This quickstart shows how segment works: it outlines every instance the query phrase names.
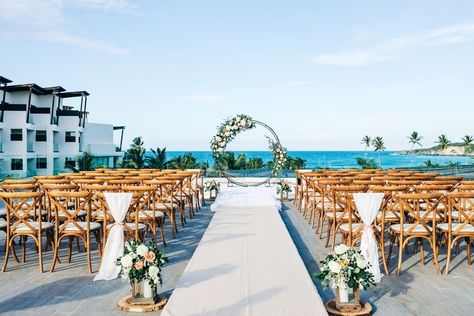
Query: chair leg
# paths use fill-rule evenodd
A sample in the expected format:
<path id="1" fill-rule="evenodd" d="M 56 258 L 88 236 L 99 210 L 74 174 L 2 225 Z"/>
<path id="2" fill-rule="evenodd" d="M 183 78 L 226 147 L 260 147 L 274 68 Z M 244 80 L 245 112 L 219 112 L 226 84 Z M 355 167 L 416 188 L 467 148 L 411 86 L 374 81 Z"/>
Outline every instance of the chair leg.
<path id="1" fill-rule="evenodd" d="M 163 219 L 159 221 L 160 232 L 162 241 L 165 248 L 167 246 L 164 233 L 164 229 L 163 225 L 164 219 Z"/>
<path id="2" fill-rule="evenodd" d="M 71 236 L 69 237 L 68 246 L 69 250 L 68 259 L 68 263 L 71 263 L 72 259 L 72 243 L 73 237 Z"/>
<path id="3" fill-rule="evenodd" d="M 328 221 L 327 233 L 326 238 L 326 243 L 325 247 L 329 247 L 330 237 L 331 239 L 331 231 L 333 227 L 332 222 L 330 222 Z"/>
<path id="4" fill-rule="evenodd" d="M 90 273 L 92 273 L 91 257 L 90 250 L 90 234 L 88 234 L 88 236 L 86 238 L 85 245 L 87 253 L 88 271 Z"/>
<path id="5" fill-rule="evenodd" d="M 403 254 L 403 248 L 404 248 L 402 235 L 400 235 L 399 238 L 398 247 L 399 245 L 399 253 L 397 269 L 397 275 L 399 275 L 401 271 L 402 260 Z"/>
<path id="6" fill-rule="evenodd" d="M 14 249 L 13 248 L 11 244 L 12 244 L 12 239 L 11 241 L 7 235 L 6 244 L 6 248 L 4 262 L 2 270 L 2 272 L 5 272 L 7 267 L 9 256 L 9 250 L 10 248 Z M 14 253 L 13 249 L 12 252 Z"/>
<path id="7" fill-rule="evenodd" d="M 26 261 L 26 240 L 25 236 L 21 236 L 20 238 L 22 242 L 21 245 L 22 243 L 22 262 L 25 263 Z"/>
<path id="8" fill-rule="evenodd" d="M 420 249 L 420 253 L 421 261 L 422 265 L 425 265 L 424 251 L 423 246 L 423 238 L 419 238 L 418 241 Z"/>
<path id="9" fill-rule="evenodd" d="M 451 258 L 452 247 L 451 236 L 448 236 L 447 245 L 447 254 L 445 270 L 445 274 L 448 275 L 449 271 L 449 266 Z"/>
<path id="10" fill-rule="evenodd" d="M 58 251 L 60 240 L 56 240 L 53 249 L 53 261 L 51 267 L 50 272 L 54 272 L 54 269 L 57 261 L 59 261 L 58 252 Z"/>
<path id="11" fill-rule="evenodd" d="M 43 273 L 43 259 L 42 242 L 42 237 L 40 234 L 38 237 L 37 243 L 39 259 L 39 267 L 40 273 Z"/>
<path id="12" fill-rule="evenodd" d="M 385 255 L 385 249 L 384 238 L 384 234 L 382 231 L 381 236 L 381 238 L 379 242 L 379 246 L 381 251 L 382 260 L 385 272 L 385 273 L 388 277 L 389 274 L 387 262 Z"/>
<path id="13" fill-rule="evenodd" d="M 471 241 L 469 237 L 467 237 L 465 238 L 466 244 L 467 260 L 469 265 L 473 264 L 472 263 L 471 252 Z"/>

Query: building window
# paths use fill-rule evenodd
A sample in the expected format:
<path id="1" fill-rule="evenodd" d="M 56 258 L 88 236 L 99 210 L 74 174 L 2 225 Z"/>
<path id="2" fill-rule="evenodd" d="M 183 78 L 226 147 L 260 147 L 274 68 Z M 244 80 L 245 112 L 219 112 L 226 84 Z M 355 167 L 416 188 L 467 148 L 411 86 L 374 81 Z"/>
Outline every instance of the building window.
<path id="1" fill-rule="evenodd" d="M 74 158 L 70 158 L 66 157 L 65 160 L 65 168 L 71 167 L 69 168 L 75 168 L 76 164 L 76 159 Z"/>
<path id="2" fill-rule="evenodd" d="M 39 169 L 47 169 L 47 158 L 37 158 L 36 161 L 36 168 Z"/>
<path id="3" fill-rule="evenodd" d="M 12 171 L 19 170 L 23 170 L 23 159 L 11 159 L 11 169 Z"/>
<path id="4" fill-rule="evenodd" d="M 66 132 L 65 135 L 65 142 L 74 142 L 76 141 L 75 132 Z"/>
<path id="5" fill-rule="evenodd" d="M 46 131 L 42 130 L 38 130 L 37 132 L 36 130 L 36 141 L 39 142 L 43 142 L 47 141 Z"/>
<path id="6" fill-rule="evenodd" d="M 96 167 L 108 167 L 109 163 L 109 157 L 94 157 L 93 160 L 93 165 Z"/>
<path id="7" fill-rule="evenodd" d="M 23 130 L 21 129 L 11 129 L 11 141 L 22 141 L 23 139 Z"/>

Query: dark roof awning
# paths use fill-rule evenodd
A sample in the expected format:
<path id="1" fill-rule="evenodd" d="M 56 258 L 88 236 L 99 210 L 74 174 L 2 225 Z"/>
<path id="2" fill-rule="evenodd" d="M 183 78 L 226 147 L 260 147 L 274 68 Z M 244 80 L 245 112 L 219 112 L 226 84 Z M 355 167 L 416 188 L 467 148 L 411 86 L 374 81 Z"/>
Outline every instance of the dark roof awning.
<path id="1" fill-rule="evenodd" d="M 42 95 L 49 94 L 46 90 L 39 86 L 33 83 L 29 84 L 10 85 L 0 89 L 5 90 L 8 92 L 30 91 L 30 88 L 32 92 L 38 95 Z"/>
<path id="2" fill-rule="evenodd" d="M 126 126 L 115 126 L 114 125 L 113 130 L 124 130 Z"/>
<path id="3" fill-rule="evenodd" d="M 48 93 L 58 92 L 62 92 L 66 91 L 63 87 L 59 86 L 54 86 L 52 87 L 47 87 L 43 88 L 44 90 L 50 92 Z"/>
<path id="4" fill-rule="evenodd" d="M 79 97 L 84 96 L 89 96 L 89 93 L 86 91 L 76 91 L 72 92 L 63 92 L 59 93 L 59 96 L 63 98 Z"/>
<path id="5" fill-rule="evenodd" d="M 0 76 L 0 83 L 5 84 L 11 83 L 12 81 L 2 76 Z"/>

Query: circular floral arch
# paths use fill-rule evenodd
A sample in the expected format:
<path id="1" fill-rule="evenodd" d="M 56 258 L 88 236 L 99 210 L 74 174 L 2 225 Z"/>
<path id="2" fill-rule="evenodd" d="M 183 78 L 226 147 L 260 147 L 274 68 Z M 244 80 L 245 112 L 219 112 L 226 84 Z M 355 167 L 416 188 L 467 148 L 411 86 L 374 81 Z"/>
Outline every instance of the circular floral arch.
<path id="1" fill-rule="evenodd" d="M 264 123 L 253 119 L 249 116 L 245 115 L 236 115 L 224 121 L 218 128 L 217 134 L 211 139 L 211 148 L 213 157 L 217 162 L 223 155 L 227 146 L 239 133 L 255 128 L 257 125 L 263 127 L 269 131 L 272 137 L 267 136 L 269 143 L 269 149 L 273 155 L 273 168 L 270 176 L 259 182 L 250 184 L 237 181 L 236 179 L 224 170 L 220 168 L 218 163 L 216 163 L 217 169 L 220 173 L 223 176 L 233 183 L 237 185 L 246 187 L 251 186 L 259 186 L 266 183 L 274 176 L 278 175 L 287 160 L 287 153 L 286 148 L 282 147 L 278 136 L 271 127 Z"/>

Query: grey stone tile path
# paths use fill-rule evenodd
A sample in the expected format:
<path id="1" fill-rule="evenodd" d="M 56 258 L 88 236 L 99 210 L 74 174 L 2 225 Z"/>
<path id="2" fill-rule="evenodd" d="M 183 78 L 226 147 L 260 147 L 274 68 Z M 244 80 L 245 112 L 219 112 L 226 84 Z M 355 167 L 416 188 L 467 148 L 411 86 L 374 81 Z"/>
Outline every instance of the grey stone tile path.
<path id="1" fill-rule="evenodd" d="M 119 279 L 107 282 L 103 281 L 93 282 L 94 275 L 87 272 L 85 252 L 78 253 L 74 242 L 72 263 L 67 263 L 67 243 L 64 244 L 60 252 L 62 263 L 58 263 L 54 273 L 49 272 L 52 260 L 51 251 L 46 252 L 44 257 L 45 271 L 42 275 L 38 269 L 38 260 L 34 245 L 29 242 L 28 246 L 26 263 L 18 263 L 10 256 L 7 272 L 0 272 L 0 315 L 109 315 L 113 314 L 126 315 L 127 313 L 117 311 L 116 307 L 118 299 L 127 295 L 130 287 L 128 283 Z M 170 227 L 165 228 L 168 245 L 166 252 L 169 258 L 169 262 L 163 270 L 165 282 L 161 291 L 165 296 L 169 296 L 176 282 L 183 272 L 212 217 L 212 212 L 207 208 L 202 208 L 193 218 L 188 220 L 184 228 L 178 226 L 179 232 L 176 239 L 172 239 Z M 5 235 L 0 231 L 0 259 L 3 265 Z M 99 259 L 97 250 L 93 247 L 93 271 L 97 271 L 99 267 Z M 17 255 L 22 254 L 20 249 L 17 245 Z"/>
<path id="2" fill-rule="evenodd" d="M 35 248 L 29 242 L 26 263 L 17 263 L 11 258 L 7 272 L 0 273 L 0 315 L 127 315 L 116 310 L 116 304 L 118 299 L 128 294 L 129 284 L 119 279 L 106 282 L 93 282 L 93 275 L 87 272 L 84 252 L 77 253 L 75 246 L 72 264 L 66 262 L 66 250 L 64 245 L 61 250 L 63 261 L 54 273 L 47 272 L 39 274 Z M 421 266 L 419 254 L 410 254 L 406 256 L 401 276 L 393 274 L 384 278 L 379 286 L 373 290 L 363 293 L 363 297 L 373 303 L 377 315 L 472 315 L 474 311 L 474 267 L 467 265 L 464 247 L 452 263 L 453 271 L 447 276 L 439 276 L 430 260 L 425 266 Z M 171 239 L 169 226 L 167 230 L 168 246 L 166 250 L 170 260 L 164 269 L 165 283 L 160 292 L 168 296 L 184 270 L 212 217 L 212 213 L 208 208 L 204 208 L 180 230 L 177 239 Z M 287 203 L 281 215 L 297 247 L 309 273 L 318 272 L 318 262 L 329 251 L 291 203 Z M 324 290 L 314 281 L 324 301 L 334 296 L 331 290 Z M 97 271 L 99 263 L 97 251 L 93 250 L 93 269 Z M 51 263 L 51 251 L 45 254 L 45 270 L 48 271 Z M 4 234 L 0 232 L 0 245 L 4 244 Z M 391 269 L 395 267 L 396 255 L 392 260 Z M 4 250 L 0 249 L 0 260 L 3 260 Z M 440 263 L 444 267 L 444 256 Z M 17 255 L 21 253 L 18 248 Z"/>
<path id="3" fill-rule="evenodd" d="M 454 256 L 450 265 L 451 271 L 449 275 L 438 275 L 432 261 L 430 245 L 425 245 L 425 255 L 428 260 L 425 266 L 421 265 L 419 253 L 404 254 L 401 274 L 397 276 L 394 270 L 398 259 L 397 255 L 393 256 L 390 265 L 391 275 L 382 277 L 382 282 L 375 288 L 362 294 L 362 298 L 371 302 L 377 315 L 474 315 L 474 267 L 467 264 L 465 248 L 463 243 L 459 255 Z M 303 218 L 301 213 L 296 210 L 291 203 L 286 203 L 284 210 L 281 215 L 310 273 L 318 272 L 318 264 L 329 251 L 325 244 Z M 334 297 L 332 290 L 323 290 L 319 283 L 314 281 L 324 301 Z M 441 253 L 440 258 L 440 266 L 444 269 L 445 259 L 445 253 Z M 394 250 L 398 251 L 395 245 Z"/>

